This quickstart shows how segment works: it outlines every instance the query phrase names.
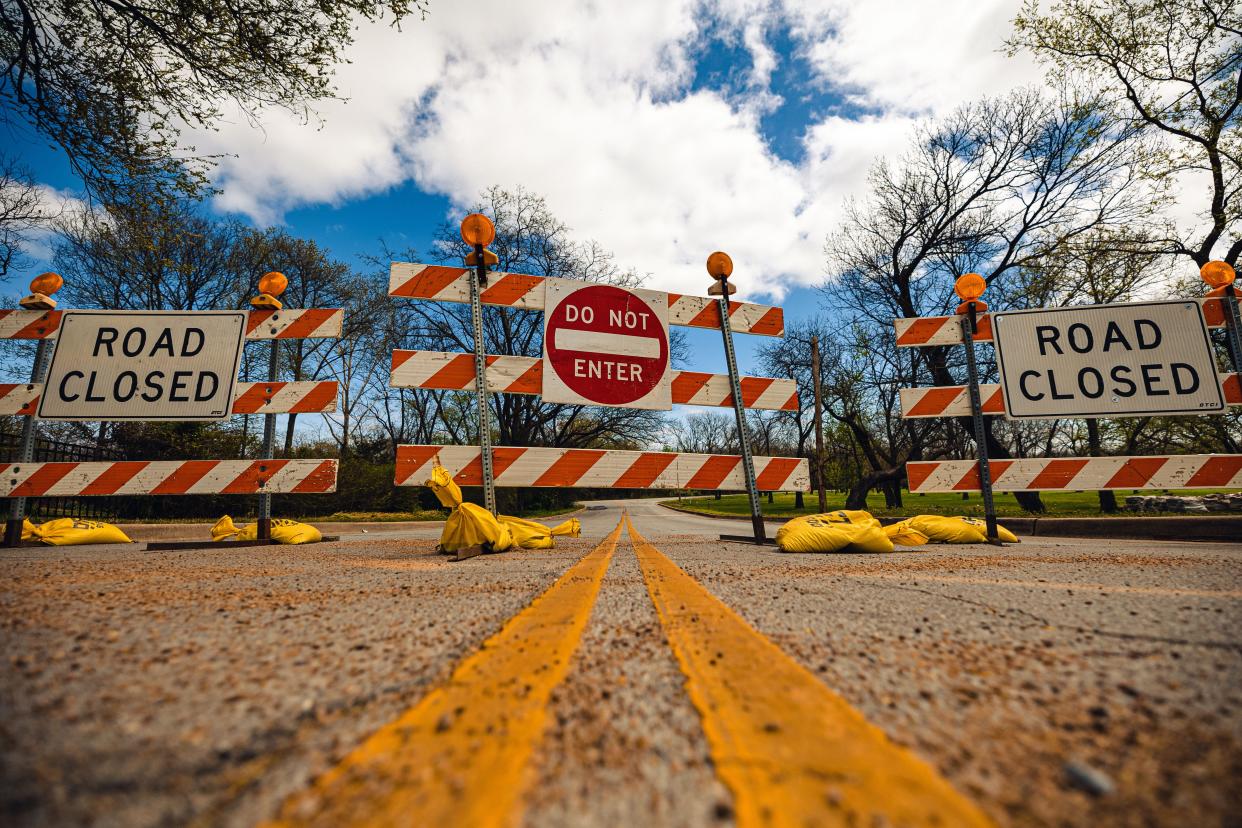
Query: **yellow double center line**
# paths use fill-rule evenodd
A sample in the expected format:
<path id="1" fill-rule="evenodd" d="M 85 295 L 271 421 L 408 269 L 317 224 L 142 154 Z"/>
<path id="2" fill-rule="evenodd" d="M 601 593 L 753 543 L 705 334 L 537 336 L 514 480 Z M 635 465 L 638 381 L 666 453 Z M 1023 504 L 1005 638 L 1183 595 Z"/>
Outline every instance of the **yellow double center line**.
<path id="1" fill-rule="evenodd" d="M 432 691 L 398 719 L 380 729 L 306 791 L 285 801 L 277 825 L 311 825 L 494 826 L 515 823 L 529 758 L 543 731 L 550 693 L 566 676 L 622 530 L 620 523 L 610 535 L 457 667 L 448 683 Z"/>
<path id="2" fill-rule="evenodd" d="M 893 743 L 859 713 L 639 535 L 627 516 L 625 520 L 646 585 L 685 677 L 687 692 L 699 713 L 718 776 L 733 792 L 738 826 L 872 825 L 947 826 L 984 826 L 992 824 L 977 807 L 959 794 L 927 764 Z"/>
<path id="3" fill-rule="evenodd" d="M 544 730 L 550 693 L 565 678 L 623 528 L 627 528 L 650 596 L 684 675 L 688 694 L 699 713 L 718 776 L 733 791 L 738 826 L 831 825 L 985 826 L 993 824 L 923 761 L 889 741 L 883 733 L 638 534 L 627 514 L 610 535 L 456 668 L 452 678 L 395 721 L 380 729 L 308 789 L 284 802 L 279 825 L 507 826 L 519 821 L 529 760 Z"/>

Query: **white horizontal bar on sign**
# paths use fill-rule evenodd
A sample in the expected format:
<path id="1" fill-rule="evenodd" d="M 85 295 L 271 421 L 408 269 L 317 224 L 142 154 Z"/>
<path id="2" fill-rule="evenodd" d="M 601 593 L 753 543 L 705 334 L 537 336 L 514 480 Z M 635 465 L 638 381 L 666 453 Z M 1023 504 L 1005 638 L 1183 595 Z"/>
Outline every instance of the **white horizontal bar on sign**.
<path id="1" fill-rule="evenodd" d="M 989 462 L 994 489 L 1001 491 L 1087 491 L 1121 489 L 1193 489 L 1242 487 L 1242 454 L 1230 454 L 1133 457 L 995 459 Z M 940 461 L 912 461 L 905 464 L 911 493 L 980 491 L 978 464 L 976 460 L 944 460 Z"/>
<path id="2" fill-rule="evenodd" d="M 390 296 L 460 303 L 470 302 L 468 268 L 396 262 L 390 265 Z M 486 286 L 481 290 L 480 299 L 483 304 L 542 311 L 545 305 L 546 277 L 502 272 L 490 272 Z M 784 334 L 783 310 L 778 307 L 731 301 L 728 306 L 732 332 L 780 337 Z M 714 329 L 721 328 L 719 304 L 717 299 L 668 293 L 668 322 L 673 325 Z"/>
<path id="3" fill-rule="evenodd" d="M 591 449 L 495 447 L 493 451 L 494 480 L 497 486 L 567 487 L 659 489 L 745 490 L 740 456 Z M 459 485 L 482 485 L 481 451 L 477 446 L 398 445 L 395 481 L 397 485 L 425 485 L 437 462 L 447 469 Z M 807 460 L 799 458 L 753 457 L 758 487 L 762 491 L 809 491 L 809 469 Z"/>
<path id="4" fill-rule="evenodd" d="M 238 383 L 234 393 L 233 414 L 303 413 L 329 413 L 337 410 L 338 383 L 334 381 L 302 381 L 304 382 Z M 0 384 L 0 415 L 26 415 L 37 416 L 38 402 L 45 387 L 41 384 Z"/>
<path id="5" fill-rule="evenodd" d="M 554 331 L 554 344 L 557 349 L 642 358 L 658 358 L 660 354 L 660 342 L 650 337 L 641 337 L 623 334 L 603 333 L 582 330 L 561 328 Z"/>
<path id="6" fill-rule="evenodd" d="M 76 462 L 40 462 L 0 465 L 0 497 L 230 494 L 281 493 L 328 493 L 336 490 L 337 460 L 294 459 L 290 460 L 227 460 Z"/>
<path id="7" fill-rule="evenodd" d="M 912 318 L 893 319 L 897 347 L 925 347 L 962 344 L 963 340 L 960 315 Z M 1223 300 L 1218 298 L 1199 298 L 1194 300 L 1203 305 L 1204 318 L 1209 328 L 1220 327 L 1225 325 Z M 977 316 L 977 331 L 973 340 L 981 342 L 990 342 L 993 338 L 990 314 L 984 313 Z M 1066 306 L 1063 310 L 1073 310 L 1076 306 Z M 1242 307 L 1242 296 L 1237 300 Z"/>
<path id="8" fill-rule="evenodd" d="M 916 388 L 901 388 L 900 392 L 902 418 L 926 418 L 960 416 L 970 416 L 971 412 L 967 386 L 931 386 Z M 979 389 L 983 412 L 987 414 L 1005 414 L 1005 405 L 1001 386 L 997 384 L 980 384 Z M 1242 382 L 1236 373 L 1220 373 L 1218 377 L 1226 403 L 1232 406 L 1242 406 Z"/>
<path id="9" fill-rule="evenodd" d="M 450 390 L 470 390 L 474 388 L 474 355 L 424 351 L 397 350 L 393 352 L 390 386 Z M 534 357 L 488 355 L 487 377 L 489 390 L 495 393 L 541 394 L 542 360 Z M 678 404 L 724 407 L 732 407 L 733 403 L 728 375 L 673 370 L 671 380 L 672 402 Z M 765 410 L 798 410 L 797 386 L 793 380 L 759 377 L 740 377 L 744 407 Z"/>

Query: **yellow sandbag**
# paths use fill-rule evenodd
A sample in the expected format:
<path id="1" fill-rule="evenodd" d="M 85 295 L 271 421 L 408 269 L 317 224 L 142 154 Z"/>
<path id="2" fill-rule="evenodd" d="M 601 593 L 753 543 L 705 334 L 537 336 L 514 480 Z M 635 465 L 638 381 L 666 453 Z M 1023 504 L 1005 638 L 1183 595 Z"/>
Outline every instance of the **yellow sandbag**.
<path id="1" fill-rule="evenodd" d="M 926 515 L 918 515 L 887 527 L 886 531 L 895 533 L 912 530 L 925 535 L 931 543 L 987 543 L 986 522 L 977 518 L 954 516 Z M 998 525 L 998 536 L 1002 542 L 1019 543 L 1018 537 L 1004 527 Z"/>
<path id="2" fill-rule="evenodd" d="M 226 514 L 214 524 L 211 530 L 212 540 L 218 542 L 230 539 L 248 541 L 257 539 L 257 524 L 240 527 L 235 526 L 230 516 Z"/>
<path id="3" fill-rule="evenodd" d="M 443 550 L 449 552 L 476 545 L 484 546 L 487 551 L 500 552 L 507 550 L 513 545 L 513 539 L 509 529 L 484 508 L 471 503 L 459 503 L 446 520 L 440 541 L 440 545 Z"/>
<path id="4" fill-rule="evenodd" d="M 876 519 L 867 512 L 860 510 L 839 510 L 831 513 L 806 516 L 792 520 L 781 526 L 776 535 L 776 542 L 782 552 L 834 552 L 841 551 L 875 553 L 894 551 L 893 542 L 887 536 Z"/>
<path id="5" fill-rule="evenodd" d="M 271 524 L 271 539 L 281 544 L 292 545 L 322 541 L 322 533 L 315 526 L 287 519 L 272 519 Z M 235 526 L 230 516 L 224 515 L 212 528 L 211 533 L 213 541 L 221 542 L 231 538 L 236 541 L 252 541 L 258 539 L 258 522 L 240 527 Z"/>
<path id="6" fill-rule="evenodd" d="M 461 490 L 446 469 L 437 464 L 425 484 L 430 487 L 441 504 L 453 510 L 446 520 L 439 545 L 445 552 L 454 552 L 462 548 L 479 545 L 491 552 L 505 551 L 514 544 L 510 530 L 485 509 L 477 505 L 463 502 Z"/>
<path id="7" fill-rule="evenodd" d="M 431 477 L 425 484 L 430 487 L 437 498 L 444 507 L 454 508 L 461 505 L 463 501 L 461 490 L 452 478 L 448 471 L 437 464 L 433 469 Z"/>
<path id="8" fill-rule="evenodd" d="M 60 546 L 67 545 L 132 543 L 131 539 L 117 526 L 102 522 L 69 518 L 60 518 L 36 526 L 27 519 L 23 524 L 22 540 L 37 540 L 44 544 Z"/>
<path id="9" fill-rule="evenodd" d="M 883 527 L 883 531 L 895 545 L 904 546 L 918 546 L 926 543 L 930 540 L 927 535 L 910 526 L 906 520 Z"/>
<path id="10" fill-rule="evenodd" d="M 271 538 L 281 544 L 292 545 L 321 542 L 322 534 L 319 529 L 311 525 L 288 519 L 273 519 L 271 523 Z"/>
<path id="11" fill-rule="evenodd" d="M 509 530 L 515 544 L 524 549 L 545 549 L 554 547 L 553 537 L 558 536 L 578 537 L 580 530 L 580 523 L 575 517 L 555 527 L 551 528 L 537 522 L 510 516 L 503 515 L 498 518 Z"/>

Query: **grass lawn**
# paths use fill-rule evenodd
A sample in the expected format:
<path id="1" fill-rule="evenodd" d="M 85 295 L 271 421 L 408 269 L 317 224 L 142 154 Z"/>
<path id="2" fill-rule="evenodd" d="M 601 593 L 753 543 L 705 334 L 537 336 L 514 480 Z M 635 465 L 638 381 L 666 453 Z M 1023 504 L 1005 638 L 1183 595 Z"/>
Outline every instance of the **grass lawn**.
<path id="1" fill-rule="evenodd" d="M 920 514 L 983 516 L 983 505 L 980 493 L 970 493 L 967 499 L 956 493 L 933 493 L 913 495 L 903 490 L 902 496 L 903 506 L 895 509 L 886 508 L 883 494 L 872 492 L 868 499 L 868 511 L 877 516 L 908 516 Z M 1097 492 L 1043 492 L 1042 497 L 1049 517 L 1101 516 Z M 729 494 L 717 499 L 710 496 L 661 501 L 669 505 L 705 514 L 748 517 L 750 513 L 748 497 L 742 494 Z M 793 493 L 777 492 L 774 496 L 774 503 L 769 503 L 766 495 L 760 497 L 763 515 L 777 517 L 795 517 L 819 512 L 815 493 L 805 493 L 805 509 L 795 509 Z M 1034 516 L 1020 508 L 1012 494 L 996 493 L 995 500 L 998 515 L 1004 517 L 1029 517 Z M 830 492 L 826 494 L 829 511 L 844 508 L 845 492 Z M 1128 490 L 1116 492 L 1118 504 L 1122 509 L 1117 515 L 1153 514 L 1124 511 L 1124 497 L 1134 493 Z M 1207 490 L 1179 491 L 1159 491 L 1137 492 L 1141 494 L 1207 494 Z"/>

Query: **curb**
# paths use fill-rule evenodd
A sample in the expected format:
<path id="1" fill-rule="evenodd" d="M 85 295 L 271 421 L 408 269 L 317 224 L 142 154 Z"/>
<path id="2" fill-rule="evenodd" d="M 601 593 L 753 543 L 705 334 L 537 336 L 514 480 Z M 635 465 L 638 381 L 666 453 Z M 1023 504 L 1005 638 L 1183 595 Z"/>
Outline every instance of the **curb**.
<path id="1" fill-rule="evenodd" d="M 1242 543 L 1242 515 L 1167 516 L 1096 518 L 1083 517 L 1001 518 L 997 521 L 1021 537 L 1062 537 L 1158 540 L 1218 541 Z M 665 508 L 681 513 L 722 520 L 746 520 L 748 516 L 711 515 L 685 508 L 659 503 Z M 765 522 L 783 523 L 794 518 L 764 516 Z M 904 519 L 900 517 L 880 517 L 881 524 L 889 525 Z"/>

